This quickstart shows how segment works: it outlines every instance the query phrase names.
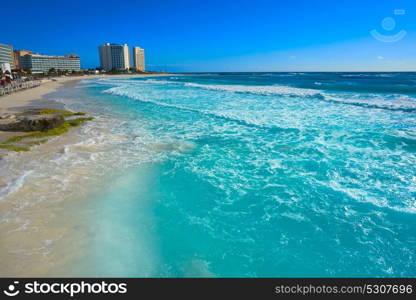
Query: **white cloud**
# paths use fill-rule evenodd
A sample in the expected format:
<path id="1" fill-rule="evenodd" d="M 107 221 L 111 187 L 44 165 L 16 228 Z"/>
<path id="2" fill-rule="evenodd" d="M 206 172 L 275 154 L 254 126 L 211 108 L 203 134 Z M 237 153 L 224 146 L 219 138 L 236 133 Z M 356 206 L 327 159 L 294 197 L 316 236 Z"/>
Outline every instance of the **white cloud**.
<path id="1" fill-rule="evenodd" d="M 379 60 L 383 60 L 386 58 L 382 56 L 377 56 L 377 59 Z"/>

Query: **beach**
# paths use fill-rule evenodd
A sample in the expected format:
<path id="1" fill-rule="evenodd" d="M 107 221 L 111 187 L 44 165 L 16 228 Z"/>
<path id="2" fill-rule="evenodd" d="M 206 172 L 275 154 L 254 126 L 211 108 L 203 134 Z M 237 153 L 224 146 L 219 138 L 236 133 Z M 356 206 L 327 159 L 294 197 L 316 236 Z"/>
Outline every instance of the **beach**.
<path id="1" fill-rule="evenodd" d="M 41 86 L 34 88 L 17 92 L 12 94 L 0 97 L 0 113 L 11 113 L 21 111 L 22 108 L 29 107 L 39 107 L 43 106 L 48 108 L 47 104 L 54 104 L 50 102 L 49 103 L 40 101 L 43 96 L 53 92 L 63 85 L 74 83 L 80 80 L 103 78 L 124 78 L 147 77 L 165 76 L 170 74 L 162 74 L 160 75 L 156 74 L 142 75 L 133 74 L 129 75 L 92 75 L 78 76 L 58 77 L 53 79 L 43 79 Z"/>
<path id="2" fill-rule="evenodd" d="M 0 97 L 0 115 L 18 113 L 28 109 L 39 108 L 61 108 L 64 106 L 55 101 L 42 99 L 42 97 L 55 91 L 65 85 L 72 85 L 81 80 L 104 78 L 131 78 L 144 76 L 145 77 L 149 76 L 153 77 L 162 76 L 160 75 L 139 75 L 95 75 L 81 76 L 59 77 L 53 79 L 42 79 L 42 84 L 37 87 L 20 91 L 4 96 Z M 15 136 L 23 133 L 0 131 L 0 142 L 4 141 Z"/>
<path id="3" fill-rule="evenodd" d="M 82 248 L 86 243 L 91 224 L 84 224 L 88 217 L 82 218 L 82 208 L 85 203 L 79 203 L 80 199 L 100 188 L 99 181 L 108 175 L 103 172 L 103 168 L 110 168 L 112 161 L 103 162 L 101 167 L 90 163 L 84 166 L 64 163 L 65 150 L 73 147 L 80 150 L 87 162 L 100 150 L 99 146 L 79 146 L 88 138 L 96 138 L 85 133 L 82 128 L 76 128 L 63 135 L 50 139 L 46 144 L 35 147 L 28 153 L 22 153 L 11 151 L 3 151 L 3 156 L 0 162 L 1 170 L 0 191 L 0 211 L 4 212 L 0 216 L 0 277 L 55 276 L 81 276 L 82 274 L 71 270 L 71 263 L 82 256 Z M 0 112 L 8 114 L 18 113 L 28 109 L 49 108 L 64 108 L 64 104 L 55 100 L 57 91 L 61 88 L 72 89 L 80 80 L 149 77 L 148 75 L 125 75 L 103 76 L 89 75 L 91 76 L 60 77 L 53 80 L 47 80 L 39 87 L 17 92 L 0 98 Z M 0 131 L 0 140 L 4 141 L 14 136 L 27 133 Z M 105 137 L 124 140 L 127 136 L 113 136 L 108 132 L 102 132 Z M 38 173 L 33 180 L 27 182 L 27 175 Z M 49 178 L 48 173 L 53 170 L 54 175 Z M 60 158 L 64 160 L 60 164 L 55 164 Z"/>
<path id="4" fill-rule="evenodd" d="M 0 160 L 0 276 L 127 277 L 410 277 L 415 275 L 415 169 L 415 73 L 243 73 L 186 75 L 95 77 L 67 78 L 2 98 L 4 111 L 16 112 L 32 107 L 51 107 L 86 113 L 94 119 L 25 152 L 10 152 Z"/>

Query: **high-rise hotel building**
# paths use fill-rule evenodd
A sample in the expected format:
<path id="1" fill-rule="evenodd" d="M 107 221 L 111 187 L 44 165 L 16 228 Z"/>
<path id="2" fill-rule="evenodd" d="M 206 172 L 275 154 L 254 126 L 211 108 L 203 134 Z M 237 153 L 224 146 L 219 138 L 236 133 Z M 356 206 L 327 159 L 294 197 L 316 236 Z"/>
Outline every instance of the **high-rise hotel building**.
<path id="1" fill-rule="evenodd" d="M 100 46 L 99 47 L 100 66 L 106 71 L 109 71 L 113 69 L 118 70 L 125 70 L 129 69 L 130 65 L 129 50 L 127 44 L 114 44 L 106 43 Z"/>
<path id="2" fill-rule="evenodd" d="M 27 69 L 31 70 L 32 73 L 40 73 L 47 72 L 51 69 L 59 70 L 76 71 L 80 71 L 80 57 L 75 55 L 61 56 L 57 56 L 34 54 L 27 54 L 19 58 L 20 68 L 24 70 Z"/>
<path id="3" fill-rule="evenodd" d="M 3 69 L 13 69 L 15 68 L 14 64 L 13 55 L 13 47 L 8 45 L 2 44 L 0 44 L 0 68 Z"/>
<path id="4" fill-rule="evenodd" d="M 144 49 L 139 47 L 133 47 L 133 63 L 135 68 L 139 71 L 145 72 L 145 58 Z"/>
<path id="5" fill-rule="evenodd" d="M 14 64 L 16 69 L 21 69 L 20 62 L 21 57 L 28 54 L 32 54 L 34 52 L 27 50 L 14 50 Z"/>

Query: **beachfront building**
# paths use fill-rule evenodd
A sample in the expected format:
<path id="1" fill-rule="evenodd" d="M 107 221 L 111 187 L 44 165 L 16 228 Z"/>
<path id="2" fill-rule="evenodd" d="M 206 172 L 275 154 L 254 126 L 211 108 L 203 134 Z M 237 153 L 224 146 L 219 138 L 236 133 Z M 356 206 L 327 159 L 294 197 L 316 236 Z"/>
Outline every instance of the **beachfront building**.
<path id="1" fill-rule="evenodd" d="M 42 73 L 47 72 L 51 69 L 59 70 L 74 71 L 80 71 L 80 57 L 75 55 L 61 56 L 57 56 L 34 54 L 26 54 L 20 58 L 20 66 L 23 70 L 28 69 L 33 73 Z"/>
<path id="2" fill-rule="evenodd" d="M 13 51 L 13 47 L 8 45 L 2 44 L 0 44 L 0 68 L 7 68 L 14 69 Z"/>
<path id="3" fill-rule="evenodd" d="M 144 49 L 139 47 L 133 47 L 133 63 L 135 68 L 139 71 L 145 72 L 145 58 Z"/>
<path id="4" fill-rule="evenodd" d="M 20 61 L 21 57 L 22 57 L 28 54 L 32 54 L 34 52 L 27 50 L 14 50 L 13 53 L 14 63 L 15 69 L 21 69 L 20 65 Z"/>
<path id="5" fill-rule="evenodd" d="M 129 50 L 127 44 L 115 44 L 105 43 L 99 47 L 99 52 L 100 62 L 101 68 L 107 71 L 114 70 L 112 69 L 119 70 L 125 70 L 129 69 L 130 65 Z"/>

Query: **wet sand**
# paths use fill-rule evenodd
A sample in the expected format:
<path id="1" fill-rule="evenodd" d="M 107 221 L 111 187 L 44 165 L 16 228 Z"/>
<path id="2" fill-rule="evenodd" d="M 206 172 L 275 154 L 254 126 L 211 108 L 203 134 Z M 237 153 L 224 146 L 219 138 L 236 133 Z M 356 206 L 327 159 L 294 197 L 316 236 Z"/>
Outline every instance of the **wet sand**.
<path id="1" fill-rule="evenodd" d="M 53 139 L 40 147 L 36 147 L 27 153 L 13 153 L 5 159 L 3 163 L 11 178 L 11 182 L 0 182 L 3 187 L 10 185 L 9 193 L 0 197 L 0 277 L 19 277 L 68 276 L 71 272 L 71 262 L 82 256 L 92 229 L 85 223 L 89 218 L 85 217 L 87 204 L 81 200 L 87 198 L 87 194 L 93 191 L 101 176 L 92 177 L 92 174 L 100 174 L 99 170 L 93 168 L 92 164 L 85 166 L 56 161 L 66 150 L 66 145 L 71 145 L 82 142 L 82 135 L 79 128 L 67 134 Z"/>

